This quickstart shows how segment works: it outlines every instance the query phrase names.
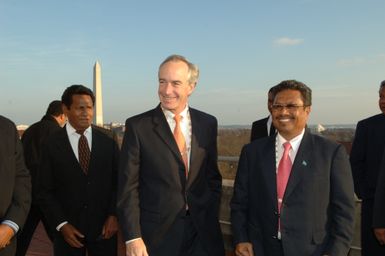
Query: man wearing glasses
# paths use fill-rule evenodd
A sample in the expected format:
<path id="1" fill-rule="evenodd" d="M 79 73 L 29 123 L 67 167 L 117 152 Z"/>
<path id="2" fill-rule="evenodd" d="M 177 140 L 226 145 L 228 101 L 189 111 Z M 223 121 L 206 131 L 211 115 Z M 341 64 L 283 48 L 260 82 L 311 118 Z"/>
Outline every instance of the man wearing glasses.
<path id="1" fill-rule="evenodd" d="M 272 108 L 273 123 L 278 132 L 276 136 L 266 137 L 246 145 L 243 149 L 240 157 L 237 174 L 234 186 L 234 193 L 231 203 L 231 217 L 234 240 L 236 245 L 236 256 L 242 256 L 262 255 L 269 256 L 304 256 L 327 255 L 340 256 L 347 255 L 353 235 L 354 203 L 353 183 L 348 159 L 344 148 L 340 145 L 319 136 L 311 134 L 305 127 L 311 110 L 311 89 L 304 84 L 294 80 L 282 81 L 275 88 L 275 96 Z"/>

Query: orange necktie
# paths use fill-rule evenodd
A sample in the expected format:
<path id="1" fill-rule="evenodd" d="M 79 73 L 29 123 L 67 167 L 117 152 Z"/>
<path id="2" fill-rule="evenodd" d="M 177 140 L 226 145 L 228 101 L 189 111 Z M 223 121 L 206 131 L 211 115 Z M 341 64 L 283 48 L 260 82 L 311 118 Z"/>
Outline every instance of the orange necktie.
<path id="1" fill-rule="evenodd" d="M 187 178 L 188 170 L 188 165 L 187 148 L 185 138 L 181 130 L 180 123 L 180 122 L 182 118 L 179 113 L 174 116 L 175 124 L 175 126 L 173 134 L 183 160 L 185 167 L 185 173 Z"/>

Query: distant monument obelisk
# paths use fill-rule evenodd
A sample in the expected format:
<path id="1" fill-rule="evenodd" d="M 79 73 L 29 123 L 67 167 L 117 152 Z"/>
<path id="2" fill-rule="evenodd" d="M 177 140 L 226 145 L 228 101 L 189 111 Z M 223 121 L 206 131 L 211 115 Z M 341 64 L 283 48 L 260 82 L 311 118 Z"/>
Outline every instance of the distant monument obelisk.
<path id="1" fill-rule="evenodd" d="M 93 77 L 93 90 L 95 97 L 95 104 L 94 123 L 95 125 L 103 127 L 103 116 L 102 95 L 102 90 L 101 73 L 101 69 L 100 65 L 98 61 L 97 60 L 94 66 Z"/>

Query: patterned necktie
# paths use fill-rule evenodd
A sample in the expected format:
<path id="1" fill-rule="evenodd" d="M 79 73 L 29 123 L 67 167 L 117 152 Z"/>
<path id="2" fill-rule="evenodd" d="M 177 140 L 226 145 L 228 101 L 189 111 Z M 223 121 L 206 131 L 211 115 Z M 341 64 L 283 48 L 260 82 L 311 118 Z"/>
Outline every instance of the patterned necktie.
<path id="1" fill-rule="evenodd" d="M 281 210 L 282 202 L 287 184 L 290 174 L 292 166 L 292 163 L 289 154 L 290 148 L 291 150 L 291 145 L 288 141 L 283 144 L 284 148 L 284 152 L 282 157 L 279 163 L 278 168 L 276 179 L 277 185 L 278 213 L 280 214 Z M 279 222 L 279 231 L 280 229 L 280 220 Z"/>
<path id="2" fill-rule="evenodd" d="M 79 163 L 84 173 L 87 174 L 90 160 L 90 150 L 87 139 L 84 134 L 84 131 L 76 131 L 77 133 L 81 135 L 78 142 L 78 149 Z"/>
<path id="3" fill-rule="evenodd" d="M 175 122 L 175 126 L 173 134 L 183 160 L 185 167 L 185 172 L 187 178 L 188 172 L 188 165 L 187 148 L 185 138 L 181 130 L 180 123 L 180 122 L 182 118 L 179 114 L 176 114 L 174 117 Z"/>

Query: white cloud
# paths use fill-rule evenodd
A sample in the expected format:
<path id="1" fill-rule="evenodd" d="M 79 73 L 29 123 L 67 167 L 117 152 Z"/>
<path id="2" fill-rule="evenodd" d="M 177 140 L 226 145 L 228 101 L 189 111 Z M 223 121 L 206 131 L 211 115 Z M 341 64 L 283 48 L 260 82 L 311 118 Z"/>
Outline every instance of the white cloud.
<path id="1" fill-rule="evenodd" d="M 305 41 L 302 39 L 297 39 L 285 37 L 280 37 L 282 38 L 275 39 L 273 42 L 274 45 L 279 46 L 292 46 L 301 44 Z"/>

